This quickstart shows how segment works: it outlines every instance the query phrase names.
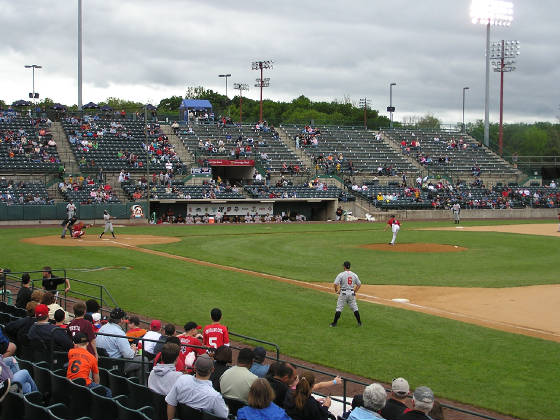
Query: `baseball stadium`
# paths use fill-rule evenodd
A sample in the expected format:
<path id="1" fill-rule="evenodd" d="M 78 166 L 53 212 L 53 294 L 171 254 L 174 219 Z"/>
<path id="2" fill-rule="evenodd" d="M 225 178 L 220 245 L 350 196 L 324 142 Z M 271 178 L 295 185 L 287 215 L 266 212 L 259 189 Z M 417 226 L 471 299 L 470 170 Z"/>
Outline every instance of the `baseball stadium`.
<path id="1" fill-rule="evenodd" d="M 287 103 L 277 98 L 263 101 L 262 89 L 269 86 L 272 59 L 251 62 L 261 100 L 242 97 L 248 85 L 235 82 L 236 96 L 227 96 L 227 73 L 225 95 L 199 86 L 160 101 L 158 105 L 114 98 L 86 103 L 82 99 L 82 1 L 78 0 L 78 103 L 65 106 L 35 92 L 35 73 L 43 67 L 34 63 L 31 101 L 0 98 L 0 350 L 0 419 L 331 419 L 550 419 L 559 417 L 560 284 L 558 275 L 560 243 L 559 123 L 505 124 L 479 120 L 465 123 L 465 86 L 461 123 L 447 124 L 432 116 L 429 104 L 421 105 L 425 118 L 393 120 L 392 88 L 388 112 L 374 110 L 366 98 L 355 104 L 299 98 Z M 478 23 L 507 26 L 511 21 L 509 2 L 487 0 L 489 15 L 471 14 Z M 503 84 L 505 44 L 503 40 L 500 72 Z"/>

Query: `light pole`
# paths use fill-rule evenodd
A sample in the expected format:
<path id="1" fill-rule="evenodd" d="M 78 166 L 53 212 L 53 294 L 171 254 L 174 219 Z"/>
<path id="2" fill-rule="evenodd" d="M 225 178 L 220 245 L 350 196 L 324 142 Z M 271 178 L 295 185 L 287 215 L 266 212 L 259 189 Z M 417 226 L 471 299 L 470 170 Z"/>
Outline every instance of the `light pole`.
<path id="1" fill-rule="evenodd" d="M 231 78 L 231 74 L 220 74 L 219 77 L 224 78 L 225 78 L 226 92 L 226 99 L 228 96 L 228 83 L 227 81 L 230 76 Z"/>
<path id="2" fill-rule="evenodd" d="M 466 90 L 469 90 L 469 87 L 463 87 L 462 94 L 462 131 L 464 134 L 465 130 L 465 116 L 464 118 L 465 112 L 465 94 Z"/>
<path id="3" fill-rule="evenodd" d="M 364 111 L 364 129 L 367 130 L 367 110 L 370 103 L 370 100 L 366 98 L 361 98 L 359 101 L 360 107 L 363 107 Z"/>
<path id="4" fill-rule="evenodd" d="M 82 0 L 78 0 L 78 110 L 82 112 Z"/>
<path id="5" fill-rule="evenodd" d="M 32 68 L 32 93 L 30 93 L 30 97 L 33 99 L 34 103 L 36 103 L 35 99 L 39 97 L 39 96 L 38 92 L 36 95 L 35 90 L 35 79 L 34 72 L 35 74 L 35 69 L 40 69 L 43 67 L 42 66 L 34 64 L 30 65 L 26 65 L 23 67 L 28 68 Z"/>
<path id="6" fill-rule="evenodd" d="M 393 126 L 393 112 L 395 111 L 395 107 L 393 107 L 392 102 L 392 87 L 397 85 L 395 84 L 397 83 L 393 82 L 391 83 L 390 84 L 390 105 L 387 109 L 387 110 L 390 114 L 390 127 L 392 130 Z"/>
<path id="7" fill-rule="evenodd" d="M 240 104 L 239 108 L 240 112 L 239 120 L 241 126 L 242 120 L 242 99 L 243 99 L 242 95 L 242 91 L 247 90 L 249 90 L 249 88 L 248 84 L 236 83 L 234 83 L 234 89 L 239 90 Z"/>
<path id="8" fill-rule="evenodd" d="M 267 60 L 265 61 L 256 61 L 252 62 L 252 70 L 260 70 L 260 78 L 256 80 L 255 87 L 260 87 L 260 106 L 259 119 L 259 123 L 262 123 L 263 119 L 262 115 L 263 111 L 262 88 L 270 86 L 270 78 L 263 79 L 263 69 L 273 69 L 273 60 Z"/>
<path id="9" fill-rule="evenodd" d="M 499 134 L 499 154 L 501 157 L 503 150 L 503 91 L 504 73 L 514 71 L 515 58 L 519 55 L 519 41 L 508 41 L 500 40 L 502 41 L 492 43 L 490 58 L 493 60 L 492 63 L 495 72 L 500 72 L 500 111 Z"/>
<path id="10" fill-rule="evenodd" d="M 488 148 L 489 144 L 489 86 L 490 52 L 490 25 L 505 26 L 509 26 L 513 19 L 513 5 L 510 1 L 494 0 L 472 0 L 471 7 L 471 19 L 474 24 L 482 24 L 486 25 L 486 56 L 485 79 L 485 108 L 484 131 L 484 143 Z"/>
<path id="11" fill-rule="evenodd" d="M 148 223 L 150 220 L 150 181 L 150 169 L 149 143 L 148 136 L 147 113 L 147 103 L 144 106 L 144 128 L 145 134 L 146 156 L 146 162 L 147 184 L 147 213 Z"/>

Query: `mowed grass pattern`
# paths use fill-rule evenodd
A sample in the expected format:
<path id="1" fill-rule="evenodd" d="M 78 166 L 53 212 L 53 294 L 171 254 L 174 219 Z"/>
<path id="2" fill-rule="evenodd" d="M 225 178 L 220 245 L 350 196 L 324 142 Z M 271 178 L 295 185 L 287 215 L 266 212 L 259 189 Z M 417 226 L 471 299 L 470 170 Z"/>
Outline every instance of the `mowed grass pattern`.
<path id="1" fill-rule="evenodd" d="M 233 331 L 278 343 L 282 353 L 386 382 L 397 376 L 407 377 L 413 387 L 424 384 L 432 387 L 437 395 L 525 418 L 553 418 L 557 416 L 560 387 L 554 386 L 560 373 L 557 361 L 560 346 L 556 343 L 497 331 L 432 316 L 373 304 L 359 303 L 365 327 L 357 328 L 351 312 L 346 309 L 337 329 L 328 328 L 335 305 L 334 296 L 284 283 L 119 248 L 46 247 L 24 244 L 18 240 L 26 236 L 57 235 L 58 229 L 4 229 L 0 264 L 14 270 L 39 269 L 44 265 L 71 268 L 109 266 L 131 266 L 131 270 L 69 272 L 69 276 L 105 284 L 120 305 L 130 311 L 181 324 L 193 320 L 201 324 L 209 322 L 209 309 L 218 305 L 224 312 L 224 321 Z M 148 247 L 175 254 L 307 281 L 332 281 L 344 259 L 349 259 L 362 280 L 369 283 L 506 287 L 515 285 L 557 283 L 558 239 L 525 235 L 465 232 L 414 231 L 410 228 L 442 224 L 407 223 L 399 235 L 400 242 L 448 243 L 468 247 L 468 251 L 450 254 L 405 254 L 365 250 L 357 245 L 386 242 L 390 232 L 383 233 L 381 224 L 337 224 L 237 226 L 146 227 L 120 228 L 117 235 L 140 233 L 181 237 L 182 242 Z M 550 404 L 543 405 L 543 389 Z"/>

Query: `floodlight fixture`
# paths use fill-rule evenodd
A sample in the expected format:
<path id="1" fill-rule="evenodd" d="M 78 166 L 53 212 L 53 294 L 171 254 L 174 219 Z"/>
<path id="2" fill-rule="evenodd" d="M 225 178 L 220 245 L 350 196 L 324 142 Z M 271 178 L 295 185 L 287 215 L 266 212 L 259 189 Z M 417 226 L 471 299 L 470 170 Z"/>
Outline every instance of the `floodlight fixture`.
<path id="1" fill-rule="evenodd" d="M 234 89 L 239 90 L 240 104 L 239 108 L 240 112 L 240 116 L 239 121 L 240 119 L 240 126 L 242 122 L 242 98 L 243 100 L 242 92 L 248 90 L 249 90 L 249 88 L 248 84 L 240 83 L 234 83 Z"/>
<path id="2" fill-rule="evenodd" d="M 484 144 L 489 147 L 489 84 L 490 62 L 490 26 L 509 26 L 513 20 L 513 3 L 508 1 L 498 0 L 472 0 L 470 12 L 472 22 L 475 24 L 481 24 L 486 25 L 486 55 L 485 78 L 485 105 L 484 128 Z"/>
<path id="3" fill-rule="evenodd" d="M 226 99 L 228 96 L 228 78 L 231 77 L 231 74 L 219 74 L 218 76 L 221 78 L 225 78 L 226 90 Z"/>
<path id="4" fill-rule="evenodd" d="M 500 72 L 500 111 L 499 134 L 499 155 L 502 156 L 503 146 L 503 93 L 504 73 L 513 71 L 517 68 L 514 66 L 515 62 L 514 58 L 518 58 L 520 47 L 520 43 L 516 40 L 508 40 L 510 41 L 501 40 L 501 41 L 492 43 L 490 51 L 490 58 L 495 72 Z"/>
<path id="5" fill-rule="evenodd" d="M 270 87 L 270 78 L 263 79 L 263 69 L 273 69 L 273 60 L 263 60 L 261 61 L 256 61 L 252 62 L 252 70 L 260 70 L 260 77 L 254 87 L 260 87 L 260 104 L 259 119 L 259 123 L 262 123 L 263 119 L 262 114 L 263 103 L 262 98 L 262 87 Z"/>
<path id="6" fill-rule="evenodd" d="M 39 94 L 35 92 L 35 69 L 40 69 L 43 67 L 40 65 L 33 64 L 31 65 L 24 65 L 25 68 L 31 68 L 32 70 L 32 93 L 29 94 L 29 97 L 33 98 L 34 102 L 36 102 L 35 99 L 39 98 Z"/>

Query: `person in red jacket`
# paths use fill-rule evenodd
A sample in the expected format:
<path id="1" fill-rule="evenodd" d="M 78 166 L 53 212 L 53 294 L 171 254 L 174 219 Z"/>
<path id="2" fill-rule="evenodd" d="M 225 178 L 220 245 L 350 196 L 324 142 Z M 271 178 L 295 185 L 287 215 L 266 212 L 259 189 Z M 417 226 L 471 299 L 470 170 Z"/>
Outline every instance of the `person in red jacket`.
<path id="1" fill-rule="evenodd" d="M 229 337 L 228 330 L 226 326 L 219 324 L 222 317 L 222 313 L 219 308 L 215 308 L 211 310 L 211 316 L 213 323 L 208 325 L 204 327 L 203 332 L 203 342 L 204 346 L 210 347 L 217 348 L 223 345 L 229 346 Z"/>

